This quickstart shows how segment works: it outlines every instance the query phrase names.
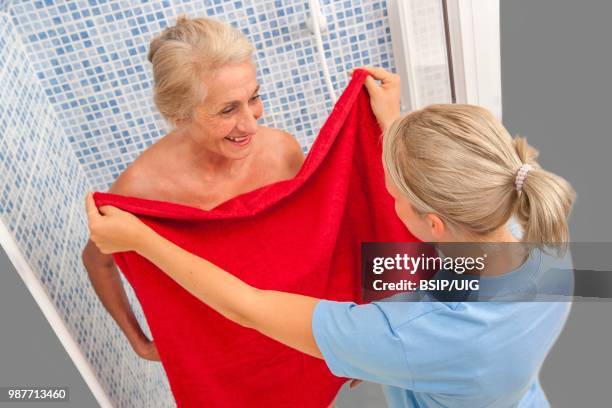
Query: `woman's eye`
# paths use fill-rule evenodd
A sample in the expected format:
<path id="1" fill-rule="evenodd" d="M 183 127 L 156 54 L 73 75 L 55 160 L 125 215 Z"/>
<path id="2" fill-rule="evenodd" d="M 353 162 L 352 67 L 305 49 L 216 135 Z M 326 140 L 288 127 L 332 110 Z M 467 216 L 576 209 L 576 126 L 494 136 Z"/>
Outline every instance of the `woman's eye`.
<path id="1" fill-rule="evenodd" d="M 230 107 L 226 109 L 221 111 L 220 114 L 224 115 L 228 115 L 234 112 L 235 108 L 234 107 Z M 258 100 L 259 100 L 260 96 L 259 94 L 254 96 L 250 99 L 250 102 L 254 102 Z"/>

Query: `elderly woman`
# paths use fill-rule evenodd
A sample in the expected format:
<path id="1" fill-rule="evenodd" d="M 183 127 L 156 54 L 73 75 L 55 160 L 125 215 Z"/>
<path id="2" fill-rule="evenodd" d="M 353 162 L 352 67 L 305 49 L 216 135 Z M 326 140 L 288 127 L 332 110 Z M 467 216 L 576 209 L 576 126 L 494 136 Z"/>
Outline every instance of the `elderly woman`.
<path id="1" fill-rule="evenodd" d="M 155 104 L 164 118 L 173 125 L 173 129 L 139 156 L 118 178 L 110 189 L 112 193 L 154 200 L 178 203 L 208 210 L 231 198 L 274 182 L 292 178 L 296 175 L 304 159 L 300 146 L 292 136 L 284 131 L 259 126 L 257 121 L 263 114 L 255 68 L 252 58 L 253 47 L 241 32 L 213 19 L 180 17 L 175 25 L 166 29 L 150 43 L 148 58 L 153 66 Z M 95 290 L 104 306 L 117 323 L 138 355 L 148 360 L 160 360 L 155 346 L 143 333 L 130 307 L 116 267 L 111 256 L 103 254 L 89 241 L 83 252 L 83 261 Z"/>

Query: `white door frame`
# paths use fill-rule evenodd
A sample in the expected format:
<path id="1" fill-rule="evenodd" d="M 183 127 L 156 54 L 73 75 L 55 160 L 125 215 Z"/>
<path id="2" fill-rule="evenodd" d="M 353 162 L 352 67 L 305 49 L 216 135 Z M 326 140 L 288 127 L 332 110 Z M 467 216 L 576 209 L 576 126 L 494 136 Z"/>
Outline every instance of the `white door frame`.
<path id="1" fill-rule="evenodd" d="M 500 40 L 500 9 L 499 0 L 445 0 L 447 5 L 448 29 L 452 59 L 452 68 L 455 93 L 457 103 L 468 103 L 483 106 L 490 110 L 501 120 L 502 113 L 501 63 Z"/>
<path id="2" fill-rule="evenodd" d="M 439 103 L 467 103 L 483 106 L 490 110 L 500 119 L 502 115 L 499 0 L 388 0 L 389 22 L 397 71 L 402 78 L 402 105 L 404 111 L 412 111 L 423 106 L 418 97 L 415 84 L 417 79 L 415 69 L 422 61 L 416 61 L 414 40 L 409 33 L 413 18 L 413 6 L 416 2 L 431 1 L 434 7 L 438 1 L 445 12 L 445 18 L 431 24 L 440 24 L 447 36 L 444 46 L 449 57 L 450 94 L 454 96 L 453 100 L 440 100 Z"/>

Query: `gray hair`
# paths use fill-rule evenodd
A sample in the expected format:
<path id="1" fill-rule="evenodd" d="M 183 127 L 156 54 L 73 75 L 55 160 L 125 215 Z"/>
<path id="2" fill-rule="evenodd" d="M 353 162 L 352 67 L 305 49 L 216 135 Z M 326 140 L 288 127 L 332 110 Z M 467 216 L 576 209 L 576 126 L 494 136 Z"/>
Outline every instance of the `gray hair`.
<path id="1" fill-rule="evenodd" d="M 191 19 L 182 14 L 178 19 L 175 25 L 167 28 L 150 42 L 148 57 L 153 66 L 154 90 L 154 100 L 158 109 L 165 119 L 174 125 L 180 120 L 191 118 L 195 107 L 203 101 L 207 94 L 202 82 L 204 78 L 213 76 L 216 71 L 226 65 L 245 62 L 251 59 L 253 47 L 246 37 L 238 30 L 220 21 L 209 18 L 197 18 Z"/>

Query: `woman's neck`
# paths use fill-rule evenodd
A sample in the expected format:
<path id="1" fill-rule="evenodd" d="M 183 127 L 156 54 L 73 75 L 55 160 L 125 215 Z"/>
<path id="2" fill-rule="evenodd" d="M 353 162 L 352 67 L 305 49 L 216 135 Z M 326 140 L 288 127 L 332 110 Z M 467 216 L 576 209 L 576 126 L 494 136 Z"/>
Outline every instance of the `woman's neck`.
<path id="1" fill-rule="evenodd" d="M 178 131 L 173 137 L 173 145 L 177 152 L 177 157 L 183 157 L 185 166 L 198 174 L 200 179 L 212 178 L 216 179 L 228 177 L 235 177 L 244 167 L 245 163 L 247 163 L 248 157 L 243 159 L 232 159 L 212 151 L 201 143 L 198 143 L 195 138 L 189 137 L 188 133 Z"/>

